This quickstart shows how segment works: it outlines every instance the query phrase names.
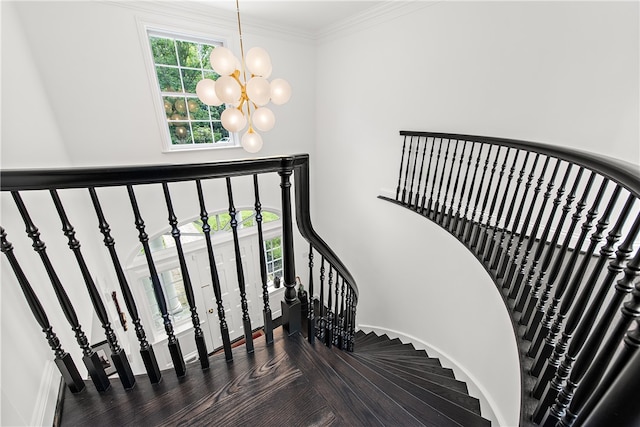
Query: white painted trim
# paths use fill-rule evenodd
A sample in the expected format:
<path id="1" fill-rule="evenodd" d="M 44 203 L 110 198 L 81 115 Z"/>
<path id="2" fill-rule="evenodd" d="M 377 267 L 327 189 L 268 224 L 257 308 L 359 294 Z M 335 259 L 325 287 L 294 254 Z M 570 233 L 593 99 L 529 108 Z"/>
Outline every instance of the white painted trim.
<path id="1" fill-rule="evenodd" d="M 38 393 L 36 397 L 33 411 L 30 423 L 31 426 L 45 426 L 53 424 L 54 415 L 57 402 L 58 386 L 61 376 L 53 361 L 48 360 L 45 364 Z"/>
<path id="2" fill-rule="evenodd" d="M 404 343 L 412 343 L 416 349 L 424 349 L 433 357 L 439 358 L 443 366 L 454 370 L 455 375 L 457 380 L 464 381 L 467 385 L 469 390 L 469 394 L 479 399 L 481 407 L 481 412 L 483 417 L 490 420 L 493 425 L 502 426 L 511 426 L 507 422 L 498 405 L 491 395 L 472 373 L 471 373 L 453 357 L 441 349 L 425 342 L 418 338 L 395 330 L 373 325 L 359 324 L 358 329 L 364 332 L 374 332 L 379 335 L 385 334 L 391 338 L 398 338 Z"/>

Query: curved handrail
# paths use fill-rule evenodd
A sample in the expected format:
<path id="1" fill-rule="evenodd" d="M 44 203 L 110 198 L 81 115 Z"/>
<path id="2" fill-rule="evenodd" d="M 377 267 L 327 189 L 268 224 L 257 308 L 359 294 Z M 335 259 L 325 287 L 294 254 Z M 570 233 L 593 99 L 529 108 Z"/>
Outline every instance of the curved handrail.
<path id="1" fill-rule="evenodd" d="M 451 133 L 400 131 L 404 137 L 396 197 L 378 197 L 407 208 L 426 217 L 445 229 L 469 249 L 487 271 L 500 291 L 514 325 L 514 330 L 521 349 L 520 362 L 523 369 L 525 360 L 531 361 L 531 372 L 523 372 L 523 402 L 531 395 L 537 401 L 532 405 L 523 405 L 522 419 L 546 426 L 580 424 L 620 381 L 637 382 L 637 378 L 625 378 L 619 375 L 625 364 L 640 352 L 640 342 L 630 324 L 640 322 L 640 250 L 635 243 L 640 233 L 640 214 L 637 209 L 640 193 L 640 167 L 592 153 L 535 142 Z M 634 299 L 622 304 L 630 292 Z M 510 164 L 510 169 L 505 181 L 505 172 Z"/>

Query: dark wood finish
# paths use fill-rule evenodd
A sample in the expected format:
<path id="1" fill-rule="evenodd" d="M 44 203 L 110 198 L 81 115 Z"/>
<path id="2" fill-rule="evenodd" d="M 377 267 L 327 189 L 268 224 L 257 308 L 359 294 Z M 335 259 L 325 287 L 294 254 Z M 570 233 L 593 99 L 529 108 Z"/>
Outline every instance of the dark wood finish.
<path id="1" fill-rule="evenodd" d="M 259 254 L 260 272 L 263 302 L 263 314 L 265 337 L 267 344 L 271 344 L 273 341 L 273 324 L 272 313 L 269 302 L 268 283 L 268 279 L 264 247 L 264 241 L 262 224 L 263 220 L 262 213 L 262 207 L 260 199 L 258 175 L 254 173 L 253 177 L 255 204 L 254 203 L 256 215 L 255 216 L 258 233 L 258 244 L 261 249 Z M 310 251 L 310 257 L 313 257 L 312 253 Z M 312 288 L 310 291 L 310 295 L 312 295 Z"/>

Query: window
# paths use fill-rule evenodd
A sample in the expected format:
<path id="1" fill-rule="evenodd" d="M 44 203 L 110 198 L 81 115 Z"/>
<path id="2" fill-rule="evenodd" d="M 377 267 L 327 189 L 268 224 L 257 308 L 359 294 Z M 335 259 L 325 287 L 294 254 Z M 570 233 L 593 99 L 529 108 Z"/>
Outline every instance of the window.
<path id="1" fill-rule="evenodd" d="M 190 310 L 186 296 L 182 275 L 179 267 L 170 270 L 159 272 L 158 276 L 163 290 L 168 312 L 174 326 L 178 325 L 190 319 Z M 148 276 L 142 279 L 144 288 L 151 310 L 152 317 L 157 330 L 163 327 L 163 320 L 161 314 L 154 292 L 151 277 Z"/>
<path id="2" fill-rule="evenodd" d="M 196 85 L 203 77 L 215 80 L 220 76 L 212 70 L 209 60 L 210 52 L 217 47 L 222 46 L 222 42 L 202 39 L 153 30 L 148 30 L 148 37 L 159 96 L 161 100 L 163 120 L 166 124 L 166 149 L 170 151 L 199 148 L 236 146 L 235 140 L 221 124 L 220 117 L 226 106 L 211 107 L 201 102 L 196 95 Z"/>
<path id="3" fill-rule="evenodd" d="M 283 274 L 283 265 L 282 254 L 281 237 L 280 236 L 264 241 L 265 247 L 264 249 L 267 267 L 268 282 L 273 283 L 274 281 L 274 277 L 278 277 L 282 278 Z"/>

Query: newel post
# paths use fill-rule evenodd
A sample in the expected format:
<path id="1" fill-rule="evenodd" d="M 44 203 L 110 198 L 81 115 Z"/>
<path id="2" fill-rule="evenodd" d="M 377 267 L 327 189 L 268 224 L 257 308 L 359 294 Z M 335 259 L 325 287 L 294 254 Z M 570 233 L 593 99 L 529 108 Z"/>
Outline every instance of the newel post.
<path id="1" fill-rule="evenodd" d="M 291 203 L 291 184 L 290 180 L 293 170 L 293 158 L 287 158 L 282 160 L 282 169 L 278 172 L 281 178 L 282 231 L 283 253 L 283 279 L 285 288 L 284 299 L 281 303 L 282 311 L 282 325 L 289 335 L 301 331 L 301 304 L 297 296 L 295 288 L 296 279 L 293 235 Z"/>

